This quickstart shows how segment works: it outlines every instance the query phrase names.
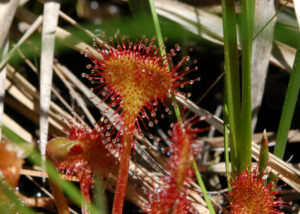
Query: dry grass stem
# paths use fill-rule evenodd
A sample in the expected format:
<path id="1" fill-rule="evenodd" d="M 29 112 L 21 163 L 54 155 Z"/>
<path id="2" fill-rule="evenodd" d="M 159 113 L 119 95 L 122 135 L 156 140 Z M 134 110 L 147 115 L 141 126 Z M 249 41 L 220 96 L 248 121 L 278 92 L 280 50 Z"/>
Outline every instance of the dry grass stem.
<path id="1" fill-rule="evenodd" d="M 42 22 L 42 16 L 39 16 L 32 24 L 30 27 L 23 36 L 19 39 L 17 44 L 12 48 L 1 62 L 0 65 L 0 69 L 1 69 L 6 65 L 8 61 L 14 54 L 18 47 L 19 48 L 40 26 Z"/>
<path id="2" fill-rule="evenodd" d="M 3 116 L 4 110 L 4 106 L 5 88 L 6 75 L 7 71 L 7 66 L 6 66 L 1 69 L 0 70 L 0 141 L 2 138 L 2 129 L 1 131 Z M 7 37 L 5 41 L 4 40 L 4 44 L 3 49 L 0 44 L 0 51 L 1 57 L 0 59 L 3 59 L 6 55 L 8 51 L 9 42 Z M 2 54 L 1 55 L 1 50 L 2 50 Z"/>
<path id="3" fill-rule="evenodd" d="M 1 25 L 0 32 L 0 51 L 3 46 L 4 48 L 4 41 L 6 40 L 10 27 L 15 15 L 15 12 L 18 6 L 19 0 L 12 0 L 8 1 L 1 1 L 0 8 L 0 27 Z"/>
<path id="4" fill-rule="evenodd" d="M 48 121 L 48 117 L 51 99 L 51 92 L 53 72 L 53 65 L 55 42 L 55 34 L 57 26 L 58 20 L 58 16 L 60 5 L 59 1 L 47 1 L 44 6 L 43 16 L 42 37 L 41 53 L 40 64 L 40 139 L 40 145 L 39 143 L 42 159 L 42 164 L 45 171 L 46 151 L 46 146 L 48 139 L 48 127 L 49 129 Z"/>

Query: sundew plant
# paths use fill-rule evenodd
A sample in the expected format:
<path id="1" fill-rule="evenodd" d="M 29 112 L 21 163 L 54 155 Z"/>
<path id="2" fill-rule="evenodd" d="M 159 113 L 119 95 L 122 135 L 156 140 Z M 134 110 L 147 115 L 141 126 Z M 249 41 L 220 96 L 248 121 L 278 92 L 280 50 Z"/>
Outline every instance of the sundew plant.
<path id="1" fill-rule="evenodd" d="M 57 213 L 62 214 L 77 213 L 90 214 L 107 213 L 196 214 L 207 213 L 258 214 L 299 213 L 300 178 L 299 165 L 299 119 L 300 56 L 299 52 L 300 6 L 297 1 L 275 3 L 271 1 L 228 0 L 216 1 L 129 0 L 98 1 L 94 0 L 62 1 L 19 1 L 14 0 L 0 2 L 0 156 L 0 213 Z"/>

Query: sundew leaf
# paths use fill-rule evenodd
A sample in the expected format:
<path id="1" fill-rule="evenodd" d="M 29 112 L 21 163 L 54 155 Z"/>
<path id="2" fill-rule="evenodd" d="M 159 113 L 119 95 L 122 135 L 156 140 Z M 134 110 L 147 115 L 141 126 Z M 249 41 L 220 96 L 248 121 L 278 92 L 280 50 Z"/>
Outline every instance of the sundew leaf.
<path id="1" fill-rule="evenodd" d="M 64 180 L 60 178 L 58 174 L 54 165 L 48 161 L 46 163 L 48 173 L 51 177 L 53 181 L 58 187 L 62 188 L 67 195 L 68 196 L 79 206 L 81 206 L 81 203 L 83 199 L 79 190 L 75 185 L 70 182 Z M 21 137 L 5 126 L 2 126 L 2 129 L 3 133 L 9 140 L 20 143 L 25 142 Z M 41 156 L 37 150 L 29 151 L 30 155 L 28 157 L 29 161 L 37 165 L 41 165 Z M 24 214 L 30 214 L 34 212 L 30 212 L 30 211 L 26 213 L 24 210 L 27 210 L 24 205 L 21 206 L 22 202 L 15 201 L 20 208 L 23 208 Z M 91 212 L 96 214 L 100 213 L 98 209 L 93 205 L 91 205 Z M 8 195 L 13 199 L 18 196 L 16 196 L 12 195 L 15 193 L 7 192 L 11 195 Z"/>

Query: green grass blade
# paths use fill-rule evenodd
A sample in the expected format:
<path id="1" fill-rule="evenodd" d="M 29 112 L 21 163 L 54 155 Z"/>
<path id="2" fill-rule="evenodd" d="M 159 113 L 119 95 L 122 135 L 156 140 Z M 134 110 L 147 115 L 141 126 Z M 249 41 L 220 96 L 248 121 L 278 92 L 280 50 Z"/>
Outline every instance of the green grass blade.
<path id="1" fill-rule="evenodd" d="M 274 155 L 282 159 L 285 151 L 288 134 L 291 124 L 295 108 L 299 93 L 300 83 L 300 48 L 298 48 L 295 59 L 292 72 L 291 73 L 287 91 L 284 103 L 279 126 L 276 139 L 276 144 L 274 150 Z"/>
<path id="2" fill-rule="evenodd" d="M 199 185 L 202 191 L 204 198 L 209 210 L 210 214 L 215 214 L 215 211 L 212 204 L 210 199 L 208 195 L 203 181 L 201 177 L 201 175 L 199 171 L 196 163 L 194 159 L 193 164 L 193 166 L 195 173 L 196 178 Z"/>
<path id="3" fill-rule="evenodd" d="M 154 25 L 157 38 L 158 42 L 158 44 L 162 47 L 164 47 L 164 43 L 162 35 L 160 26 L 158 18 L 156 11 L 155 5 L 154 4 L 154 0 L 149 0 L 149 3 L 150 7 L 153 20 Z M 162 56 L 166 54 L 166 50 L 164 48 L 160 48 L 160 51 Z"/>
<path id="4" fill-rule="evenodd" d="M 10 129 L 7 126 L 3 125 L 2 126 L 2 131 L 5 136 L 11 141 L 17 143 L 22 143 L 26 141 L 18 135 L 16 134 Z"/>
<path id="5" fill-rule="evenodd" d="M 203 194 L 209 210 L 211 214 L 215 214 L 215 211 L 209 198 L 204 184 L 202 180 L 201 176 L 196 163 L 197 162 L 193 161 L 193 166 L 197 180 L 203 193 Z M 158 18 L 153 0 L 149 0 L 149 2 L 153 19 L 154 24 L 157 37 L 160 47 L 164 47 L 163 37 L 162 36 Z M 175 102 L 174 108 L 177 120 L 182 124 L 183 123 L 182 119 L 178 105 L 174 96 L 172 96 L 172 101 Z M 160 48 L 161 55 L 166 55 L 166 51 L 164 48 Z"/>
<path id="6" fill-rule="evenodd" d="M 149 3 L 153 20 L 154 25 L 157 38 L 159 46 L 161 47 L 165 47 L 163 39 L 159 22 L 155 7 L 154 2 L 153 0 L 149 0 Z M 175 103 L 174 108 L 175 114 L 177 119 L 181 124 L 183 123 L 179 107 L 178 106 L 177 102 L 174 96 L 172 96 L 172 101 Z M 160 48 L 160 52 L 162 56 L 167 54 L 165 48 Z"/>
<path id="7" fill-rule="evenodd" d="M 244 170 L 251 165 L 251 155 L 252 151 L 251 146 L 252 141 L 251 112 L 251 63 L 253 34 L 254 18 L 254 11 L 255 1 L 249 0 L 242 0 L 242 10 L 240 14 L 241 21 L 240 26 L 241 31 L 240 33 L 241 37 L 242 51 L 242 63 L 241 86 L 242 91 L 241 102 L 241 109 L 240 120 L 241 124 L 240 133 L 240 140 L 238 144 L 238 153 L 240 166 L 238 172 L 240 173 Z"/>
<path id="8" fill-rule="evenodd" d="M 230 182 L 230 168 L 229 151 L 229 146 L 228 125 L 228 112 L 226 103 L 224 102 L 223 112 L 224 122 L 224 145 L 225 161 L 226 177 L 229 191 L 230 189 L 231 191 Z"/>
<path id="9" fill-rule="evenodd" d="M 239 131 L 238 122 L 240 111 L 240 85 L 239 64 L 238 60 L 237 37 L 236 21 L 235 6 L 235 0 L 222 0 L 223 22 L 224 40 L 225 62 L 225 84 L 226 102 L 228 109 L 228 118 L 230 133 L 231 162 L 232 166 L 232 171 L 238 167 L 237 156 L 237 151 L 238 135 Z"/>

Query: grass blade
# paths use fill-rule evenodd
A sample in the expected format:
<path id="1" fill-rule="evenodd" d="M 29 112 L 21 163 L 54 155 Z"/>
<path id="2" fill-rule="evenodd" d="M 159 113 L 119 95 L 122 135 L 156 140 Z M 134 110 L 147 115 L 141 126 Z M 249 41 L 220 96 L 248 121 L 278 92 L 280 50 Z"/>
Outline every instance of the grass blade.
<path id="1" fill-rule="evenodd" d="M 228 112 L 226 103 L 224 103 L 223 113 L 224 117 L 224 144 L 225 162 L 226 174 L 228 189 L 231 190 L 230 181 L 230 167 L 229 150 L 229 140 L 228 131 L 229 133 L 228 124 Z"/>
<path id="2" fill-rule="evenodd" d="M 288 134 L 291 124 L 295 108 L 299 93 L 300 85 L 300 49 L 298 48 L 296 55 L 294 64 L 293 69 L 291 73 L 285 100 L 284 103 L 279 126 L 276 140 L 276 144 L 274 150 L 274 155 L 282 159 L 283 158 L 287 140 Z"/>
<path id="3" fill-rule="evenodd" d="M 196 178 L 199 185 L 202 191 L 205 201 L 207 204 L 210 214 L 215 214 L 215 211 L 207 193 L 204 183 L 201 177 L 201 175 L 199 171 L 196 163 L 194 159 L 193 164 L 193 166 L 195 173 Z"/>
<path id="4" fill-rule="evenodd" d="M 222 0 L 223 21 L 224 39 L 225 63 L 225 84 L 226 102 L 228 109 L 228 119 L 230 131 L 230 137 L 231 159 L 232 169 L 238 168 L 237 156 L 238 156 L 237 152 L 238 134 L 239 133 L 238 126 L 238 122 L 240 111 L 240 78 L 239 71 L 237 39 L 236 19 L 235 8 L 235 1 L 231 0 Z"/>
<path id="5" fill-rule="evenodd" d="M 252 117 L 251 106 L 251 69 L 252 47 L 253 33 L 254 19 L 254 15 L 255 1 L 247 0 L 242 0 L 242 10 L 240 14 L 241 22 L 240 21 L 242 52 L 242 64 L 241 87 L 242 92 L 241 97 L 241 111 L 240 118 L 241 124 L 239 132 L 240 132 L 240 140 L 238 144 L 238 148 L 239 160 L 240 166 L 238 170 L 239 173 L 246 169 L 247 167 L 251 165 L 251 152 L 252 132 L 251 121 Z"/>
<path id="6" fill-rule="evenodd" d="M 158 17 L 156 11 L 155 5 L 153 0 L 149 0 L 150 7 L 154 24 L 157 37 L 160 48 L 161 55 L 166 55 L 166 51 L 164 47 L 164 43 L 159 23 Z M 216 212 L 215 211 L 209 198 L 207 193 L 206 188 L 203 182 L 199 171 L 197 165 L 195 161 L 193 161 L 193 166 L 197 180 L 200 186 L 202 191 L 209 210 L 211 214 L 213 214 Z M 172 101 L 176 102 L 175 103 L 174 108 L 177 120 L 178 120 L 180 124 L 183 124 L 182 118 L 180 114 L 180 112 L 176 99 L 175 95 L 173 96 L 172 97 Z"/>

